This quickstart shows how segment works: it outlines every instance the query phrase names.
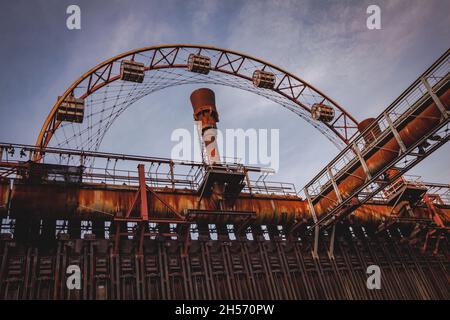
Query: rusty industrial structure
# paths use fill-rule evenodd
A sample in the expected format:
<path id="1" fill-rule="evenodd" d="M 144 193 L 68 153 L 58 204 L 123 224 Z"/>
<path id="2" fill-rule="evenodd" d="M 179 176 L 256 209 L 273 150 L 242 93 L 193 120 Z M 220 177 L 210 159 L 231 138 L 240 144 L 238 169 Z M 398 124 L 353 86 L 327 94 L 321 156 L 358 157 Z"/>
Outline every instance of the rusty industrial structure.
<path id="1" fill-rule="evenodd" d="M 334 101 L 298 77 L 265 61 L 236 52 L 207 46 L 165 45 L 134 50 L 105 61 L 87 72 L 60 96 L 45 122 L 35 145 L 0 143 L 0 299 L 450 299 L 448 239 L 450 212 L 450 185 L 427 182 L 405 173 L 450 139 L 450 49 L 446 52 L 377 117 L 359 122 Z M 136 101 L 151 93 L 174 85 L 200 83 L 225 85 L 256 93 L 294 112 L 328 137 L 342 151 L 301 190 L 292 184 L 270 181 L 266 169 L 221 160 L 215 137 L 221 109 L 213 91 L 205 87 L 195 90 L 190 98 L 201 141 L 203 162 L 193 162 L 143 156 L 99 152 L 98 148 L 106 132 L 117 117 Z M 382 273 L 382 289 L 373 291 L 366 287 L 367 269 L 371 265 L 379 266 Z M 69 290 L 66 284 L 68 265 L 80 266 L 82 274 L 82 288 Z"/>

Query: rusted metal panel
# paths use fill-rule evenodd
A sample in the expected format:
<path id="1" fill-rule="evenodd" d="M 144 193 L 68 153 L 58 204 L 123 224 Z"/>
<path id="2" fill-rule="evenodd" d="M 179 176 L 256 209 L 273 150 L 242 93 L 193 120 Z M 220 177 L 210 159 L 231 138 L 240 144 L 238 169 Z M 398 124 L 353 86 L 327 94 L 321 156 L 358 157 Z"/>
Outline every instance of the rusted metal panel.
<path id="1" fill-rule="evenodd" d="M 11 217 L 27 217 L 38 216 L 42 218 L 66 219 L 73 217 L 89 220 L 102 219 L 110 219 L 114 217 L 124 217 L 126 212 L 132 205 L 136 188 L 114 187 L 114 188 L 102 186 L 47 184 L 28 184 L 18 183 L 14 185 L 12 194 Z M 234 212 L 256 212 L 256 223 L 288 225 L 309 217 L 306 201 L 287 196 L 281 196 L 253 195 L 243 194 L 235 201 Z M 166 218 L 174 216 L 167 207 L 166 203 L 180 213 L 193 209 L 206 210 L 210 209 L 207 202 L 198 202 L 198 196 L 192 192 L 173 192 L 167 189 L 158 191 L 158 195 L 165 203 L 164 203 L 153 194 L 147 194 L 150 218 Z M 366 204 L 354 211 L 351 215 L 363 223 L 377 225 L 384 219 L 390 216 L 391 207 L 384 204 Z M 429 218 L 429 213 L 424 207 L 413 207 L 414 215 L 418 218 Z M 440 210 L 444 219 L 448 221 L 450 214 L 450 209 L 443 206 Z M 220 222 L 212 214 L 205 218 L 212 222 Z"/>
<path id="2" fill-rule="evenodd" d="M 0 217 L 3 217 L 7 215 L 9 202 L 10 192 L 10 180 L 8 179 L 0 179 Z"/>
<path id="3" fill-rule="evenodd" d="M 38 216 L 43 218 L 48 217 L 57 217 L 61 215 L 68 217 L 73 216 L 78 205 L 79 191 L 78 186 L 58 184 L 25 184 L 15 183 L 12 190 L 11 207 L 11 217 L 27 217 Z"/>
<path id="4" fill-rule="evenodd" d="M 38 215 L 42 217 L 64 218 L 74 216 L 85 219 L 107 218 L 116 216 L 123 217 L 132 204 L 136 188 L 107 188 L 103 186 L 83 186 L 52 184 L 15 184 L 12 195 L 12 217 Z M 235 202 L 235 211 L 255 211 L 260 214 L 260 221 L 288 221 L 305 212 L 304 205 L 298 198 L 290 199 L 279 196 L 263 197 L 243 195 Z M 198 196 L 191 192 L 176 192 L 167 191 L 158 192 L 158 196 L 180 213 L 190 209 L 200 209 L 205 210 L 210 209 L 207 202 L 202 202 L 198 206 Z M 169 216 L 168 207 L 152 194 L 148 194 L 149 211 L 153 218 L 163 218 Z"/>

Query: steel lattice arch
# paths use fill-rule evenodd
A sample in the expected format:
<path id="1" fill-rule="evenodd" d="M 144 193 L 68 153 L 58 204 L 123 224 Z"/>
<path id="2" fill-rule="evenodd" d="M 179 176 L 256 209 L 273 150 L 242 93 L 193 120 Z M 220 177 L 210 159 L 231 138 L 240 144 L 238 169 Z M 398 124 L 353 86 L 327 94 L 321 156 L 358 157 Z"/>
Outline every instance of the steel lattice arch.
<path id="1" fill-rule="evenodd" d="M 341 150 L 357 133 L 357 121 L 343 108 L 329 97 L 300 78 L 271 63 L 234 51 L 201 45 L 179 45 L 165 45 L 145 47 L 120 54 L 99 64 L 84 74 L 61 95 L 51 110 L 38 136 L 36 146 L 43 149 L 49 146 L 89 151 L 97 151 L 103 138 L 116 119 L 129 107 L 138 100 L 150 94 L 166 88 L 188 84 L 210 84 L 227 86 L 255 93 L 268 99 L 294 112 L 322 133 Z M 57 112 L 63 102 L 68 96 L 83 99 L 85 106 L 84 120 L 80 123 L 72 122 L 62 122 L 56 118 Z M 120 69 L 122 61 L 134 61 L 144 66 L 145 78 L 141 83 L 120 80 Z M 188 61 L 190 54 L 210 58 L 210 70 L 207 74 L 188 70 Z M 311 116 L 311 107 L 318 103 L 330 106 L 333 110 L 334 118 L 328 122 L 314 120 Z M 275 79 L 273 88 L 256 87 L 252 81 L 252 75 L 258 70 L 273 74 Z"/>

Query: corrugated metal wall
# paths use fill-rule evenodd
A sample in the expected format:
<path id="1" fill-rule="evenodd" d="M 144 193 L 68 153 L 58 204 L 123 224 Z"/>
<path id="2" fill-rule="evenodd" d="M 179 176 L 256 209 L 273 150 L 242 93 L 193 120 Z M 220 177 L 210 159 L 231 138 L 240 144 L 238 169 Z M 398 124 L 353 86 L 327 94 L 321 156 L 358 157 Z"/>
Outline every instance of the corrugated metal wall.
<path id="1" fill-rule="evenodd" d="M 105 239 L 89 240 L 64 240 L 42 241 L 27 245 L 18 243 L 11 239 L 0 240 L 0 299 L 450 299 L 449 260 L 447 256 L 428 253 L 422 254 L 414 247 L 401 241 L 399 235 L 367 235 L 358 227 L 353 227 L 353 231 L 340 232 L 336 244 L 334 259 L 328 257 L 325 247 L 321 248 L 319 259 L 313 259 L 307 240 L 285 240 L 275 237 L 266 241 L 262 235 L 256 235 L 252 242 L 243 235 L 232 241 L 219 234 L 219 240 L 211 240 L 208 234 L 200 234 L 199 239 L 191 242 L 188 255 L 183 257 L 183 242 L 166 238 L 146 239 L 142 256 L 134 254 L 134 241 L 126 239 L 121 241 L 119 254 L 113 254 L 113 241 Z M 72 263 L 81 267 L 82 281 L 82 290 L 68 290 L 66 286 L 66 267 Z M 367 267 L 373 263 L 381 267 L 381 290 L 370 290 L 366 288 Z"/>

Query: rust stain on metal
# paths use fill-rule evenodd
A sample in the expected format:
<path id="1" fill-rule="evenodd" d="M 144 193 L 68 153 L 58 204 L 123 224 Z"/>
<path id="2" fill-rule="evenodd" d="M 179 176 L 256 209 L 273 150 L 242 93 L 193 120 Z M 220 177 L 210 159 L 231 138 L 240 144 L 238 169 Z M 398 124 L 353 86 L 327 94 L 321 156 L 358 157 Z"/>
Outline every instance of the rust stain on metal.
<path id="1" fill-rule="evenodd" d="M 9 179 L 1 179 L 0 177 L 0 217 L 8 215 L 7 214 L 8 201 L 10 192 L 10 183 Z"/>
<path id="2" fill-rule="evenodd" d="M 85 219 L 106 219 L 116 217 L 123 217 L 132 204 L 136 188 L 116 188 L 100 186 L 67 187 L 63 188 L 59 185 L 36 185 L 16 184 L 13 189 L 12 200 L 11 216 L 39 216 L 59 219 L 74 217 Z M 242 194 L 236 201 L 234 210 L 238 212 L 256 211 L 256 222 L 266 224 L 289 224 L 295 221 L 309 218 L 309 212 L 306 201 L 293 197 Z M 206 202 L 197 209 L 198 196 L 192 192 L 174 192 L 166 190 L 158 190 L 158 196 L 179 212 L 195 209 L 208 210 Z M 391 207 L 386 205 L 367 204 L 354 211 L 353 215 L 366 223 L 376 224 L 390 215 Z M 167 206 L 153 195 L 148 193 L 149 216 L 153 218 L 167 218 L 171 216 Z M 413 208 L 418 217 L 428 217 L 426 209 Z M 444 219 L 448 220 L 450 216 L 450 209 L 442 208 Z M 210 221 L 214 223 L 214 217 L 209 217 Z"/>

